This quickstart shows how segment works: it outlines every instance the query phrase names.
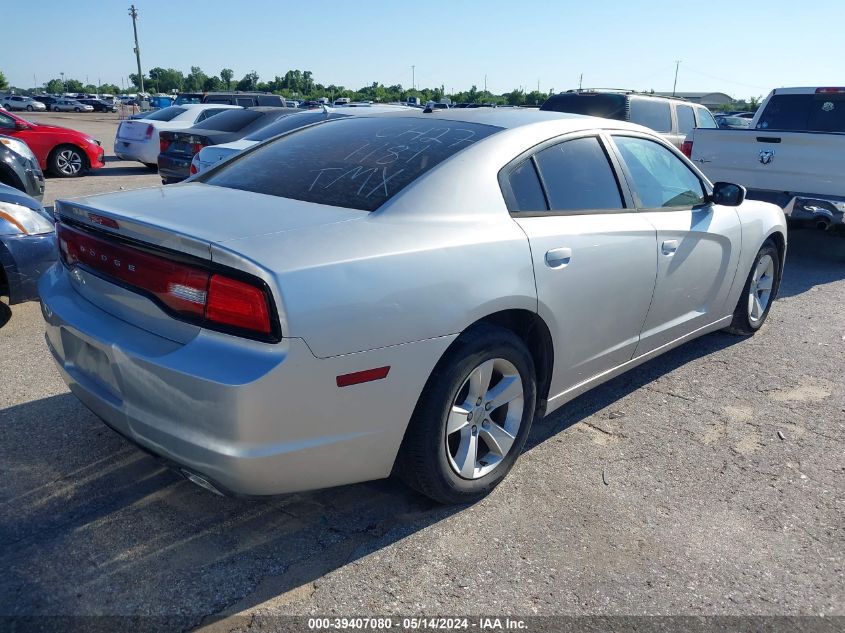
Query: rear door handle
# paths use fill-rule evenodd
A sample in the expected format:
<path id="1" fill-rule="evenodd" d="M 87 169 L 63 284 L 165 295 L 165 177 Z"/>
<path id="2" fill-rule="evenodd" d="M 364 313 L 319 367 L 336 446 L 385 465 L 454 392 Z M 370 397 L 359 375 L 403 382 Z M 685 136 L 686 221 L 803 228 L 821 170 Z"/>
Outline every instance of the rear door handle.
<path id="1" fill-rule="evenodd" d="M 678 247 L 678 240 L 666 240 L 662 242 L 661 250 L 663 254 L 668 256 L 674 254 Z"/>
<path id="2" fill-rule="evenodd" d="M 551 268 L 562 268 L 566 266 L 571 262 L 572 252 L 571 248 L 562 247 L 549 250 L 545 255 L 545 263 Z"/>

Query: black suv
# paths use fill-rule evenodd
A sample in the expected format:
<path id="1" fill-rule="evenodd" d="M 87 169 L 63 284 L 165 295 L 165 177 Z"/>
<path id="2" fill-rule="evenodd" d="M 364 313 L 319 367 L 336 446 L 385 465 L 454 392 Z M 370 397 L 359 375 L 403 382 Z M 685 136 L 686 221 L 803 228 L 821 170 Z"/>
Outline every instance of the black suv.
<path id="1" fill-rule="evenodd" d="M 205 94 L 201 103 L 207 103 L 237 105 L 244 107 L 266 106 L 275 107 L 285 107 L 285 102 L 283 98 L 276 94 L 257 92 L 210 92 Z"/>
<path id="2" fill-rule="evenodd" d="M 86 105 L 89 105 L 93 107 L 95 112 L 111 112 L 116 111 L 116 107 L 108 102 L 99 99 L 79 98 L 78 101 Z"/>
<path id="3" fill-rule="evenodd" d="M 717 124 L 711 113 L 705 106 L 674 97 L 666 97 L 620 90 L 572 90 L 553 95 L 541 106 L 540 110 L 579 114 L 626 121 L 642 125 L 659 133 L 676 147 L 680 148 L 687 134 L 695 127 L 708 128 L 716 128 Z"/>

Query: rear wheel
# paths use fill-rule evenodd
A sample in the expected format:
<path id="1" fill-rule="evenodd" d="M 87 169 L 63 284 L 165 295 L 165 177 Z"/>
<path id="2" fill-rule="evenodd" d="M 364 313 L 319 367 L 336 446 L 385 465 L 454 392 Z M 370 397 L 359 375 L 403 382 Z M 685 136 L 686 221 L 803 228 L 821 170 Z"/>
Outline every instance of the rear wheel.
<path id="1" fill-rule="evenodd" d="M 728 329 L 731 333 L 748 336 L 753 334 L 760 329 L 765 321 L 771 308 L 772 303 L 776 295 L 780 280 L 780 260 L 778 250 L 772 242 L 767 240 L 762 246 L 755 259 L 746 281 L 744 288 L 734 312 L 733 319 Z"/>
<path id="2" fill-rule="evenodd" d="M 27 105 L 26 109 L 27 111 L 32 112 L 34 109 L 32 105 Z"/>
<path id="3" fill-rule="evenodd" d="M 74 112 L 78 112 L 77 113 L 81 112 L 81 108 L 77 107 L 75 107 L 74 110 Z"/>
<path id="4" fill-rule="evenodd" d="M 397 458 L 396 471 L 409 486 L 441 503 L 470 503 L 481 499 L 503 480 L 522 451 L 535 415 L 536 403 L 536 376 L 532 358 L 521 339 L 507 329 L 490 326 L 482 326 L 464 334 L 438 364 L 421 395 Z"/>
<path id="5" fill-rule="evenodd" d="M 53 150 L 48 160 L 48 165 L 52 173 L 60 177 L 74 177 L 79 176 L 87 170 L 88 164 L 84 152 L 75 146 L 67 145 L 62 145 Z"/>

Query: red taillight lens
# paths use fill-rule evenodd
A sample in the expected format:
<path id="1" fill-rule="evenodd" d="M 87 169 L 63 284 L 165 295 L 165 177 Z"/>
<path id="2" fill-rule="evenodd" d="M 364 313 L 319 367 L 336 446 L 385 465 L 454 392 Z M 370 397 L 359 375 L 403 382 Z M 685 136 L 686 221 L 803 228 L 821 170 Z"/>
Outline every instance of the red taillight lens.
<path id="1" fill-rule="evenodd" d="M 195 155 L 200 152 L 205 145 L 203 142 L 196 142 L 191 144 L 191 156 Z"/>
<path id="2" fill-rule="evenodd" d="M 681 151 L 687 158 L 691 158 L 693 145 L 693 141 L 685 140 L 682 144 Z"/>
<path id="3" fill-rule="evenodd" d="M 97 274 L 111 278 L 121 285 L 140 291 L 156 300 L 177 317 L 201 325 L 212 327 L 218 325 L 226 328 L 257 333 L 266 339 L 272 338 L 273 328 L 268 298 L 264 290 L 255 284 L 212 272 L 200 265 L 192 265 L 83 231 L 58 222 L 57 230 L 61 259 L 69 267 L 80 265 Z"/>
<path id="4" fill-rule="evenodd" d="M 154 127 L 152 125 L 148 124 L 145 133 L 145 138 L 148 139 L 152 138 L 152 136 L 154 131 Z"/>
<path id="5" fill-rule="evenodd" d="M 195 164 L 192 162 L 189 169 L 191 175 L 194 175 L 198 173 L 198 170 Z"/>
<path id="6" fill-rule="evenodd" d="M 206 310 L 206 318 L 217 323 L 239 328 L 251 330 L 268 334 L 272 331 L 266 297 L 262 290 L 251 284 L 217 274 L 213 274 L 209 286 Z"/>
<path id="7" fill-rule="evenodd" d="M 820 87 L 815 90 L 815 94 L 832 94 L 845 93 L 845 87 Z"/>
<path id="8" fill-rule="evenodd" d="M 169 140 L 164 138 L 160 138 L 160 153 L 162 153 L 166 152 L 170 144 Z"/>

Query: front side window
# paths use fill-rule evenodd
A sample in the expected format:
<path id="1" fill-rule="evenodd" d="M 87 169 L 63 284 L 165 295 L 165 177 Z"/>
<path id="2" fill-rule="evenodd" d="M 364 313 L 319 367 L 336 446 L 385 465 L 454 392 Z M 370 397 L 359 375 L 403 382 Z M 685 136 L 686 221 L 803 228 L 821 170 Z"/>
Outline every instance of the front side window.
<path id="1" fill-rule="evenodd" d="M 695 126 L 695 118 L 693 109 L 691 106 L 678 104 L 676 107 L 676 112 L 678 123 L 678 133 L 682 135 L 687 135 Z"/>
<path id="2" fill-rule="evenodd" d="M 0 113 L 0 128 L 5 129 L 15 129 L 15 120 L 10 117 Z"/>
<path id="3" fill-rule="evenodd" d="M 640 98 L 632 97 L 630 101 L 630 121 L 637 124 L 642 125 L 658 132 L 669 133 L 672 129 L 670 104 L 668 100 Z"/>
<path id="4" fill-rule="evenodd" d="M 585 137 L 560 143 L 539 152 L 536 158 L 552 211 L 573 211 L 623 208 L 622 199 L 618 185 L 609 161 L 597 137 Z"/>
<path id="5" fill-rule="evenodd" d="M 657 142 L 637 137 L 613 136 L 614 140 L 633 180 L 633 187 L 640 201 L 640 206 L 646 208 L 691 207 L 705 202 L 705 191 L 699 178 L 671 151 Z"/>

